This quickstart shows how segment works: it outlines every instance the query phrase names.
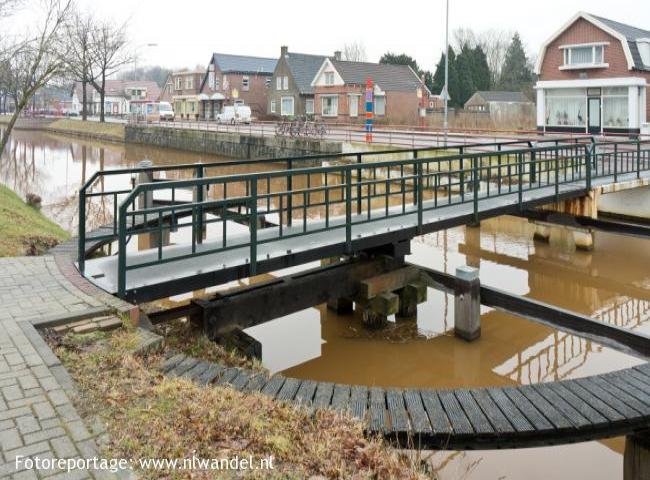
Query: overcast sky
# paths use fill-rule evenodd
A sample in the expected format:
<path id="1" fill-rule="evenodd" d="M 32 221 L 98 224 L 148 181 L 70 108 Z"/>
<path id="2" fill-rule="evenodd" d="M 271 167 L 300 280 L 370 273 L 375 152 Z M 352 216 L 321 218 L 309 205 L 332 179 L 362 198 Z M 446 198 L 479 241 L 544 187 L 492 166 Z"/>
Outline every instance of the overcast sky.
<path id="1" fill-rule="evenodd" d="M 91 9 L 99 16 L 107 16 L 120 21 L 128 20 L 131 38 L 139 53 L 138 64 L 157 64 L 172 68 L 206 65 L 212 52 L 278 57 L 281 45 L 286 44 L 295 52 L 330 55 L 347 42 L 360 41 L 365 45 L 368 61 L 376 61 L 388 50 L 413 56 L 421 67 L 433 70 L 444 47 L 444 16 L 445 0 L 383 0 L 365 1 L 344 0 L 310 1 L 264 0 L 214 0 L 210 1 L 156 0 L 77 0 L 81 7 Z M 461 26 L 479 31 L 494 28 L 518 30 L 528 51 L 536 55 L 540 44 L 578 11 L 585 11 L 650 30 L 650 0 L 548 0 L 544 1 L 506 0 L 450 0 L 450 31 Z M 155 47 L 142 46 L 155 42 Z"/>

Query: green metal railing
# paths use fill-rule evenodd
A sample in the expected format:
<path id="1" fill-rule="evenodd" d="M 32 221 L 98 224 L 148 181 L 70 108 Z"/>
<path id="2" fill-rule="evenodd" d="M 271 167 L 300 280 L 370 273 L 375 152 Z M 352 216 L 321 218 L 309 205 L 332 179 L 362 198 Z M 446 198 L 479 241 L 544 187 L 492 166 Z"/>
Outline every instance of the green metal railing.
<path id="1" fill-rule="evenodd" d="M 85 270 L 85 255 L 88 239 L 97 242 L 112 242 L 118 237 L 118 203 L 132 192 L 135 186 L 135 176 L 144 173 L 168 176 L 172 178 L 158 178 L 153 181 L 179 180 L 187 176 L 198 178 L 208 176 L 210 169 L 276 166 L 282 166 L 287 170 L 324 161 L 362 164 L 368 159 L 379 160 L 396 155 L 402 155 L 417 158 L 418 154 L 429 152 L 439 152 L 456 153 L 461 155 L 465 153 L 479 150 L 498 151 L 519 146 L 533 147 L 532 139 L 519 139 L 500 142 L 451 145 L 444 147 L 428 147 L 409 149 L 393 149 L 377 151 L 332 154 L 328 153 L 324 154 L 260 159 L 232 160 L 195 164 L 162 165 L 147 167 L 136 167 L 97 171 L 79 189 L 78 268 L 83 274 Z M 108 204 L 112 205 L 112 219 L 109 231 L 95 232 L 89 239 L 87 220 L 87 208 L 89 201 L 108 199 Z M 541 139 L 541 142 L 558 145 L 563 144 L 575 144 L 594 141 L 591 137 L 579 138 L 558 138 Z M 107 179 L 123 179 L 126 178 L 119 187 L 107 190 L 104 186 Z M 174 204 L 176 189 L 171 189 L 172 197 L 170 201 Z M 288 189 L 292 188 L 292 177 L 288 176 Z M 102 188 L 97 191 L 98 184 Z"/>
<path id="2" fill-rule="evenodd" d="M 239 249 L 245 250 L 250 275 L 256 274 L 259 248 L 265 244 L 307 235 L 339 231 L 338 239 L 345 242 L 347 252 L 353 253 L 354 227 L 405 216 L 405 223 L 412 222 L 420 233 L 427 221 L 425 215 L 432 210 L 455 205 L 472 204 L 472 213 L 478 221 L 480 201 L 512 194 L 523 208 L 524 193 L 546 188 L 551 196 L 560 197 L 562 186 L 569 185 L 572 189 L 589 191 L 593 178 L 610 177 L 616 179 L 625 174 L 639 174 L 650 169 L 650 142 L 614 142 L 603 144 L 575 144 L 368 163 L 311 167 L 136 185 L 118 208 L 118 295 L 125 296 L 128 271 Z M 140 208 L 135 207 L 138 200 L 156 191 L 186 189 L 211 193 L 211 199 L 182 204 Z M 126 245 L 129 236 L 157 233 L 156 255 L 151 258 L 128 261 Z M 191 243 L 186 252 L 166 256 L 163 246 L 163 231 L 184 228 L 191 229 Z M 249 225 L 248 234 L 229 234 L 231 220 L 243 221 Z M 276 227 L 259 228 L 261 217 L 273 217 Z M 214 240 L 203 239 L 205 230 L 216 224 Z"/>

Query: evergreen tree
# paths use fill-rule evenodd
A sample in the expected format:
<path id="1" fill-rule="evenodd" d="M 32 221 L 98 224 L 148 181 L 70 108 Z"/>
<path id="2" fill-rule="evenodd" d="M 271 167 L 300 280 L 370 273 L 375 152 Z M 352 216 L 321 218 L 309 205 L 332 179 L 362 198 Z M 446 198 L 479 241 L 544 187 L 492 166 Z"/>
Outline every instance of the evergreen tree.
<path id="1" fill-rule="evenodd" d="M 383 64 L 406 65 L 410 66 L 417 75 L 421 77 L 422 73 L 419 67 L 416 60 L 410 56 L 404 53 L 400 54 L 396 54 L 389 52 L 387 52 L 380 57 L 379 63 Z"/>
<path id="2" fill-rule="evenodd" d="M 484 51 L 480 45 L 477 45 L 472 52 L 472 76 L 475 89 L 479 91 L 485 91 L 490 89 L 491 85 L 491 74 L 486 55 Z"/>
<path id="3" fill-rule="evenodd" d="M 506 54 L 499 87 L 503 90 L 516 91 L 528 90 L 533 81 L 533 73 L 523 47 L 519 34 L 515 33 Z"/>
<path id="4" fill-rule="evenodd" d="M 449 46 L 449 70 L 448 77 L 449 87 L 450 105 L 458 105 L 458 99 L 461 96 L 459 86 L 457 70 L 457 62 L 455 53 L 453 49 Z M 430 89 L 434 95 L 442 94 L 445 81 L 445 56 L 443 52 L 437 65 L 436 70 L 432 78 L 432 83 Z"/>
<path id="5" fill-rule="evenodd" d="M 456 68 L 458 79 L 458 93 L 454 100 L 454 104 L 460 107 L 473 95 L 476 90 L 474 83 L 474 51 L 467 45 L 462 48 L 460 53 L 456 58 Z"/>

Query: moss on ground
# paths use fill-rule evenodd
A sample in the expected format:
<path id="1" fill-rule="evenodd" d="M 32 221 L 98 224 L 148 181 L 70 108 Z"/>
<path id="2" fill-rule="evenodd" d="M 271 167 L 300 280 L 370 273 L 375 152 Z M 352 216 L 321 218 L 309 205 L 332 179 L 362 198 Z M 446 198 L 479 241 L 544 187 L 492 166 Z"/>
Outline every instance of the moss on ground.
<path id="1" fill-rule="evenodd" d="M 73 334 L 50 344 L 78 384 L 77 407 L 86 418 L 98 415 L 106 427 L 108 439 L 102 446 L 104 455 L 115 458 L 190 458 L 194 455 L 206 459 L 253 456 L 255 461 L 273 455 L 273 470 L 249 470 L 241 473 L 244 478 L 308 478 L 313 476 L 331 478 L 420 478 L 425 475 L 416 462 L 392 449 L 382 440 L 364 437 L 362 423 L 325 409 L 313 412 L 305 408 L 274 401 L 259 393 L 244 394 L 229 387 L 203 387 L 183 379 L 164 377 L 155 370 L 162 360 L 162 356 L 152 356 L 147 359 L 133 356 L 129 349 L 131 332 L 121 330 L 86 342 Z M 230 478 L 234 472 L 216 471 L 188 471 L 143 470 L 136 472 L 143 478 Z"/>
<path id="2" fill-rule="evenodd" d="M 47 218 L 40 212 L 26 204 L 20 197 L 7 187 L 0 185 L 0 257 L 42 254 L 47 250 L 69 237 L 68 233 Z"/>

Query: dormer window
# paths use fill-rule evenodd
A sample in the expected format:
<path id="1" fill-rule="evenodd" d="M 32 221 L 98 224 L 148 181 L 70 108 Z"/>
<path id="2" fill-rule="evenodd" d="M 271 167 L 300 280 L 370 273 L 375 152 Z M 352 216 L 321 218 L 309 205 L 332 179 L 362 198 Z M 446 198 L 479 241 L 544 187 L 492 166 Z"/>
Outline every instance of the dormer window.
<path id="1" fill-rule="evenodd" d="M 604 61 L 604 48 L 607 43 L 590 43 L 592 44 L 570 45 L 562 46 L 564 63 L 559 69 L 563 70 L 593 68 L 604 68 L 609 66 Z"/>
<path id="2" fill-rule="evenodd" d="M 328 85 L 333 85 L 334 83 L 334 72 L 325 72 L 325 84 Z"/>

